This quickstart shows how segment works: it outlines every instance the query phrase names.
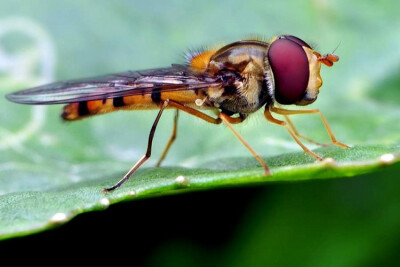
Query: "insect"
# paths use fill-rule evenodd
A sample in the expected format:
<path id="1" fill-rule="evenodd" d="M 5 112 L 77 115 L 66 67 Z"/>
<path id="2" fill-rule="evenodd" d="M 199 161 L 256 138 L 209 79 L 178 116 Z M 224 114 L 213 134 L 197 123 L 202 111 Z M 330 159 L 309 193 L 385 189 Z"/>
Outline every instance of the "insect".
<path id="1" fill-rule="evenodd" d="M 80 79 L 53 83 L 9 94 L 5 97 L 14 102 L 25 104 L 66 104 L 61 115 L 64 120 L 73 121 L 99 114 L 121 110 L 159 109 L 149 134 L 146 153 L 116 184 L 102 191 L 109 192 L 121 186 L 151 155 L 153 138 L 160 118 L 165 109 L 175 109 L 173 132 L 157 164 L 160 166 L 176 136 L 178 111 L 182 111 L 212 124 L 225 124 L 251 153 L 264 169 L 265 175 L 269 175 L 270 171 L 266 163 L 231 125 L 243 122 L 250 115 L 264 106 L 264 114 L 267 121 L 284 127 L 297 143 L 307 154 L 320 161 L 320 157 L 305 146 L 300 139 L 316 143 L 298 132 L 288 116 L 298 114 L 319 114 L 333 145 L 347 148 L 345 144 L 338 142 L 334 136 L 325 118 L 318 109 L 300 110 L 292 110 L 284 108 L 280 105 L 296 105 L 303 106 L 313 103 L 317 98 L 322 82 L 320 72 L 321 64 L 331 67 L 340 58 L 334 53 L 323 55 L 315 51 L 303 40 L 291 35 L 283 35 L 273 38 L 268 42 L 257 40 L 248 40 L 238 41 L 215 49 L 190 52 L 186 56 L 187 64 L 140 71 L 131 71 L 92 78 Z M 271 113 L 283 115 L 284 120 L 276 119 Z M 203 112 L 208 109 L 215 112 L 215 117 Z"/>

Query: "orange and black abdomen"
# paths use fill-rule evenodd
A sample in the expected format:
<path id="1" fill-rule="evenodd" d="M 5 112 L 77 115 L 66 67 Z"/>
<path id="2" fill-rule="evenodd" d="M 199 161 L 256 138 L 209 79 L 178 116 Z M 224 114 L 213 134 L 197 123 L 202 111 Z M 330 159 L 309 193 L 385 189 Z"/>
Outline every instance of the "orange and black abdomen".
<path id="1" fill-rule="evenodd" d="M 199 98 L 198 94 L 192 90 L 184 90 L 186 91 L 154 92 L 150 94 L 128 96 L 97 100 L 85 101 L 69 104 L 64 106 L 62 115 L 60 116 L 65 120 L 76 120 L 85 118 L 93 115 L 106 113 L 121 110 L 145 110 L 158 109 L 163 100 L 169 99 L 191 106 L 195 105 L 195 101 Z"/>

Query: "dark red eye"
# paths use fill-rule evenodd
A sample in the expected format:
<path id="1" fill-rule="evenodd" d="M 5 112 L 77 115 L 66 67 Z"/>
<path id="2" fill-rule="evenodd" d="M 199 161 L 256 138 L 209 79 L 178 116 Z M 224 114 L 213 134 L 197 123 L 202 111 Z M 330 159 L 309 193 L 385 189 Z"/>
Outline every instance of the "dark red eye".
<path id="1" fill-rule="evenodd" d="M 309 48 L 311 48 L 310 45 L 309 45 L 305 42 L 299 38 L 291 35 L 283 35 L 277 38 L 280 39 L 287 39 L 292 41 L 295 42 L 301 46 L 305 46 Z"/>
<path id="2" fill-rule="evenodd" d="M 278 103 L 285 104 L 293 104 L 302 99 L 307 88 L 309 77 L 309 65 L 307 56 L 302 46 L 310 47 L 305 42 L 294 36 L 281 36 L 271 44 L 268 53 L 268 59 L 274 76 L 275 86 L 275 98 Z"/>

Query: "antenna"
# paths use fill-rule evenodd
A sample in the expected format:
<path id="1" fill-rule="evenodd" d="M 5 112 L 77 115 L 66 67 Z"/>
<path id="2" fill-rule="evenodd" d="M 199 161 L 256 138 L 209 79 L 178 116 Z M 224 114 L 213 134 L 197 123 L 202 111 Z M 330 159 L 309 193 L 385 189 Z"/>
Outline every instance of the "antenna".
<path id="1" fill-rule="evenodd" d="M 332 52 L 333 55 L 335 52 L 339 47 L 341 43 L 341 41 L 339 41 L 338 45 L 336 47 Z"/>

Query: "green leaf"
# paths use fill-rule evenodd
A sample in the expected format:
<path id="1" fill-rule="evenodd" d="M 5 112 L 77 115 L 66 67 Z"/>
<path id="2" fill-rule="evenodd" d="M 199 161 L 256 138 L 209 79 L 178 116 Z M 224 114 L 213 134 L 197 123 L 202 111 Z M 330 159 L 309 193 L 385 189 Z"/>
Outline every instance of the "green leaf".
<path id="1" fill-rule="evenodd" d="M 298 31 L 303 33 L 306 40 L 319 33 L 323 50 L 328 50 L 335 46 L 338 40 L 344 40 L 338 52 L 342 59 L 332 68 L 323 70 L 324 83 L 318 100 L 311 108 L 321 108 L 338 140 L 352 146 L 348 150 L 333 146 L 321 148 L 309 145 L 315 152 L 326 159 L 322 162 L 316 162 L 302 151 L 282 128 L 266 123 L 260 112 L 249 118 L 249 121 L 235 127 L 270 166 L 273 175 L 266 177 L 257 162 L 226 127 L 205 124 L 182 113 L 179 121 L 178 138 L 171 150 L 165 163 L 166 167 L 152 168 L 168 139 L 171 130 L 172 114 L 166 113 L 162 118 L 154 141 L 153 158 L 119 189 L 107 195 L 100 193 L 101 189 L 112 185 L 142 156 L 146 148 L 148 132 L 155 117 L 156 112 L 120 112 L 71 123 L 62 123 L 59 117 L 61 106 L 33 107 L 17 105 L 0 98 L 0 239 L 22 236 L 49 229 L 67 222 L 80 213 L 104 209 L 110 204 L 143 198 L 226 187 L 321 179 L 348 177 L 390 169 L 398 171 L 400 164 L 400 109 L 399 102 L 400 82 L 398 77 L 400 51 L 396 50 L 390 56 L 386 54 L 388 47 L 398 47 L 399 34 L 395 23 L 391 24 L 393 39 L 387 39 L 383 47 L 377 41 L 386 36 L 386 31 L 377 34 L 372 42 L 360 48 L 359 43 L 351 40 L 354 36 L 363 37 L 372 29 L 344 27 L 340 25 L 353 18 L 350 5 L 344 14 L 326 18 L 325 24 L 330 30 L 328 35 L 323 26 L 314 28 L 316 33 L 304 30 L 316 25 L 314 21 L 306 21 Z M 126 68 L 135 69 L 165 65 L 175 61 L 161 53 L 160 42 L 170 51 L 177 45 L 184 49 L 190 42 L 186 36 L 178 36 L 149 45 L 147 41 L 139 44 L 130 60 L 126 59 L 127 44 L 136 43 L 129 33 L 131 29 L 121 22 L 114 21 L 100 29 L 92 26 L 93 39 L 99 34 L 105 38 L 92 51 L 83 53 L 86 60 L 71 55 L 83 48 L 73 46 L 81 40 L 73 34 L 80 25 L 67 26 L 61 32 L 54 24 L 33 30 L 41 42 L 57 46 L 60 55 L 60 73 L 57 78 L 71 78 L 117 71 Z M 293 116 L 294 122 L 301 133 L 322 142 L 329 140 L 318 115 Z M 20 71 L 27 71 L 28 78 L 21 82 L 10 71 L 0 78 L 0 89 L 5 93 L 35 85 L 44 77 L 34 73 L 37 69 L 25 70 L 21 66 Z M 36 46 L 34 44 L 23 50 L 29 66 L 44 64 Z M 119 29 L 118 36 L 128 36 L 124 42 L 115 42 L 114 29 Z M 264 14 L 248 14 L 249 18 L 261 21 L 265 19 Z M 289 31 L 297 24 L 293 21 L 282 26 L 282 31 Z M 231 36 L 248 35 L 247 28 L 234 32 Z M 251 31 L 262 32 L 266 29 L 260 24 Z M 310 16 L 316 16 L 319 12 L 310 7 L 308 11 Z M 357 14 L 369 15 L 359 5 Z M 101 11 L 90 10 L 86 14 L 101 15 Z M 146 33 L 139 33 L 134 37 L 145 39 Z M 98 60 L 109 63 L 99 68 Z M 117 46 L 115 50 L 108 51 L 111 44 Z M 17 41 L 19 49 L 26 42 Z M 195 25 L 186 25 L 188 32 Z M 175 31 L 168 28 L 168 33 L 172 35 Z M 48 40 L 57 39 L 56 45 Z M 397 14 L 393 13 L 389 18 L 396 18 Z M 140 61 L 152 65 L 139 65 Z M 63 41 L 70 40 L 70 47 Z M 376 69 L 387 70 L 376 73 Z M 220 40 L 206 39 L 211 42 Z"/>

